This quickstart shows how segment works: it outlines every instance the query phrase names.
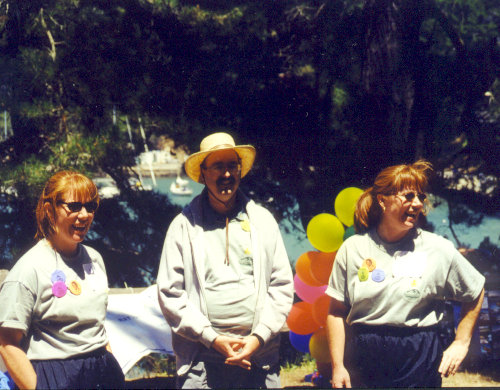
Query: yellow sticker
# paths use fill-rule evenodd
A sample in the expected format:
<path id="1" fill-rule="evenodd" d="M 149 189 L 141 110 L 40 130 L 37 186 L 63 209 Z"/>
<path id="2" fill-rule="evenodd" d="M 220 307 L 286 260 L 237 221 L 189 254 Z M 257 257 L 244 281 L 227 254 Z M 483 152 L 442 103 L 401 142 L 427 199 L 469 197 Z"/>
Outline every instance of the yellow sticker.
<path id="1" fill-rule="evenodd" d="M 241 226 L 242 229 L 247 232 L 250 232 L 250 224 L 249 220 L 244 220 L 240 222 Z"/>
<path id="2" fill-rule="evenodd" d="M 358 271 L 358 277 L 361 282 L 368 280 L 369 274 L 369 270 L 365 267 L 360 267 Z"/>
<path id="3" fill-rule="evenodd" d="M 246 255 L 250 255 L 251 253 L 250 249 L 248 248 L 247 247 L 244 251 L 244 252 Z"/>

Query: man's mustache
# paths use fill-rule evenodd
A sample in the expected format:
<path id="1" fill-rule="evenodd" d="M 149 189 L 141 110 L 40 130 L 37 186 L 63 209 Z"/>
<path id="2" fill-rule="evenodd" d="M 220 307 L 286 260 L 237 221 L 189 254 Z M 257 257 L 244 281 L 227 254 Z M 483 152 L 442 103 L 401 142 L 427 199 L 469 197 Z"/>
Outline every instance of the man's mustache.
<path id="1" fill-rule="evenodd" d="M 218 186 L 227 185 L 229 185 L 228 184 L 232 186 L 235 183 L 235 179 L 236 178 L 232 177 L 227 178 L 223 177 L 218 179 L 217 179 L 216 183 Z"/>

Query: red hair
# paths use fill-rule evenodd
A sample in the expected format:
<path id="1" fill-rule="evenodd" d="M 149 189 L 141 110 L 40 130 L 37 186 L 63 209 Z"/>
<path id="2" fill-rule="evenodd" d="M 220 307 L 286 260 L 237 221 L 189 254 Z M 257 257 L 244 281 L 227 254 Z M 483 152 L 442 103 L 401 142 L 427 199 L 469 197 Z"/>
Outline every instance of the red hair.
<path id="1" fill-rule="evenodd" d="M 46 183 L 38 202 L 36 210 L 37 230 L 35 238 L 39 240 L 44 238 L 48 238 L 57 232 L 54 219 L 56 207 L 58 202 L 63 200 L 63 195 L 72 194 L 80 201 L 97 201 L 99 204 L 99 198 L 97 188 L 91 179 L 80 173 L 69 171 L 60 171 L 52 176 Z M 50 215 L 44 205 L 48 202 L 51 206 L 52 215 Z"/>
<path id="2" fill-rule="evenodd" d="M 364 191 L 357 203 L 354 215 L 354 226 L 357 233 L 362 233 L 378 225 L 382 214 L 382 210 L 377 200 L 377 195 L 394 195 L 406 189 L 413 189 L 419 192 L 425 192 L 428 185 L 429 176 L 433 169 L 430 162 L 423 160 L 419 160 L 412 164 L 404 164 L 387 167 L 378 174 L 374 182 L 373 186 Z"/>

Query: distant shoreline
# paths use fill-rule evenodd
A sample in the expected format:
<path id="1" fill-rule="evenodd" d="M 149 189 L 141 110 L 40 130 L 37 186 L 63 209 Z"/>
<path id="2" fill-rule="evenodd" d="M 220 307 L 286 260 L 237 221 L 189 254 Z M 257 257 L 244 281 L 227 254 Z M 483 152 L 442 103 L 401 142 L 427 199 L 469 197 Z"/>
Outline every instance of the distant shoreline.
<path id="1" fill-rule="evenodd" d="M 152 163 L 151 166 L 145 164 L 139 165 L 132 167 L 133 170 L 144 177 L 151 177 L 151 170 L 155 176 L 160 177 L 168 177 L 175 176 L 181 173 L 182 169 L 182 165 L 176 162 L 174 163 Z"/>

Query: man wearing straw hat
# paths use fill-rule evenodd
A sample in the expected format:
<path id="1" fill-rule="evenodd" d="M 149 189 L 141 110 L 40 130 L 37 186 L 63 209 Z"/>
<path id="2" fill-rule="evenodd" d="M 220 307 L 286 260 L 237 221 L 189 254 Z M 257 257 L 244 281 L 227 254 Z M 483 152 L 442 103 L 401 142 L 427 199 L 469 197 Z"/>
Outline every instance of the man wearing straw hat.
<path id="1" fill-rule="evenodd" d="M 204 184 L 206 188 L 172 222 L 167 232 L 160 263 L 157 281 L 161 309 L 173 332 L 172 339 L 177 365 L 177 388 L 279 388 L 279 334 L 293 301 L 293 280 L 289 262 L 277 223 L 268 211 L 246 197 L 239 188 L 240 180 L 251 170 L 255 157 L 255 148 L 250 145 L 237 145 L 228 133 L 214 133 L 203 139 L 200 145 L 200 152 L 192 154 L 185 162 L 186 173 L 193 180 Z"/>

